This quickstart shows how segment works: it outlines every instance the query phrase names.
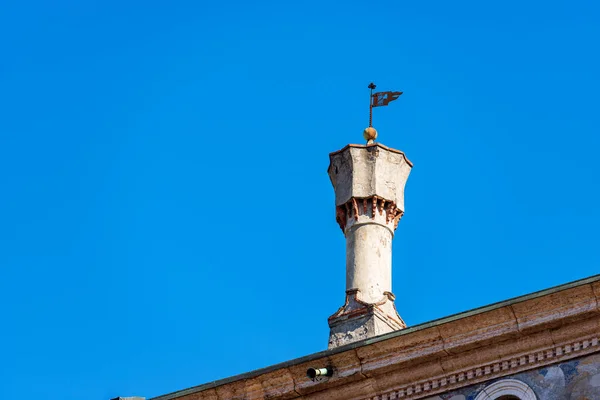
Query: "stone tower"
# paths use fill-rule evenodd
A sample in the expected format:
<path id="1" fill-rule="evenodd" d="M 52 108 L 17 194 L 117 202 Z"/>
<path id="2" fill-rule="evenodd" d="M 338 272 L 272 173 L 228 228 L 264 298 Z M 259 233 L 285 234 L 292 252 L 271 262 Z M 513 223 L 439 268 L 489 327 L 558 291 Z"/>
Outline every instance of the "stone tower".
<path id="1" fill-rule="evenodd" d="M 330 154 L 330 163 L 328 172 L 335 191 L 336 219 L 346 238 L 346 303 L 334 314 L 328 320 L 330 328 L 329 349 L 393 331 L 403 329 L 406 325 L 396 311 L 391 285 L 392 281 L 392 241 L 396 227 L 404 212 L 404 189 L 412 164 L 401 151 L 386 147 L 378 143 L 369 143 L 365 145 L 349 145 L 338 151 Z"/>

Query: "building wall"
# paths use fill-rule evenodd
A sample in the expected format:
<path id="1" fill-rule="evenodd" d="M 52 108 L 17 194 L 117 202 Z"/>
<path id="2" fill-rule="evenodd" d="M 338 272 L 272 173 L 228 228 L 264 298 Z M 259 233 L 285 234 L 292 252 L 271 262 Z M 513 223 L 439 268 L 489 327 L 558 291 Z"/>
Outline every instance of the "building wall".
<path id="1" fill-rule="evenodd" d="M 512 376 L 489 381 L 479 384 L 466 387 L 447 393 L 430 397 L 424 400 L 475 400 L 485 387 L 495 382 L 510 378 L 524 382 L 533 390 L 538 400 L 600 400 L 600 352 L 588 356 L 548 366 L 540 369 L 523 372 Z"/>

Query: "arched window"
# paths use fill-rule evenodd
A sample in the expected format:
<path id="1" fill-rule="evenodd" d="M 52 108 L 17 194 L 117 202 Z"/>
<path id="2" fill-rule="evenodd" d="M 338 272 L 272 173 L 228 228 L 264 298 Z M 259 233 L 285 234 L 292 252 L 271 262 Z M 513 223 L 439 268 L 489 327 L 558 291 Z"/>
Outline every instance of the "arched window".
<path id="1" fill-rule="evenodd" d="M 484 388 L 474 400 L 537 400 L 534 392 L 528 385 L 521 381 L 514 379 L 505 379 L 494 383 Z"/>

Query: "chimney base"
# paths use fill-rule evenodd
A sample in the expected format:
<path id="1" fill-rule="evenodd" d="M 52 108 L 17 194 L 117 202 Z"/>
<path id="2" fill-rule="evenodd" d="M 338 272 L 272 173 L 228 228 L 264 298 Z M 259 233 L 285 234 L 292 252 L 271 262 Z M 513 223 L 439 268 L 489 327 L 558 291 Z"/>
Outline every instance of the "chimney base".
<path id="1" fill-rule="evenodd" d="M 384 297 L 379 301 L 375 303 L 367 303 L 359 299 L 359 289 L 351 289 L 346 292 L 346 300 L 345 305 L 329 318 L 330 333 L 328 348 L 333 348 L 359 341 L 406 328 L 406 325 L 397 312 L 394 303 L 395 296 L 389 292 L 385 292 Z"/>

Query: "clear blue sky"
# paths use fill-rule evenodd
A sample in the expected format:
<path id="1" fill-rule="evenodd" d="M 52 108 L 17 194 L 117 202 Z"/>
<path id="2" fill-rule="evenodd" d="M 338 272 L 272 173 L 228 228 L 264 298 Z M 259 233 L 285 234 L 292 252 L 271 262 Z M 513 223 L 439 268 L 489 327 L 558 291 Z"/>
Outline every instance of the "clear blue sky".
<path id="1" fill-rule="evenodd" d="M 600 273 L 599 94 L 600 5 L 593 1 L 392 1 L 214 2 L 7 1 L 0 4 L 0 328 L 0 399 L 105 399 L 120 395 L 155 396 L 324 350 L 328 335 L 327 318 L 344 302 L 344 239 L 334 217 L 333 191 L 327 176 L 328 154 L 350 143 L 362 143 L 361 133 L 368 123 L 368 83 L 373 80 L 381 90 L 401 90 L 406 93 L 389 107 L 373 110 L 381 143 L 403 150 L 415 164 L 406 189 L 406 211 L 394 241 L 393 282 L 399 313 L 411 325 Z"/>

